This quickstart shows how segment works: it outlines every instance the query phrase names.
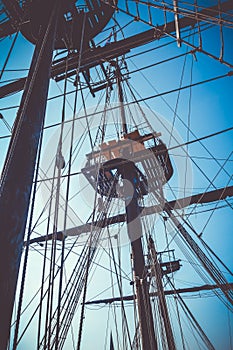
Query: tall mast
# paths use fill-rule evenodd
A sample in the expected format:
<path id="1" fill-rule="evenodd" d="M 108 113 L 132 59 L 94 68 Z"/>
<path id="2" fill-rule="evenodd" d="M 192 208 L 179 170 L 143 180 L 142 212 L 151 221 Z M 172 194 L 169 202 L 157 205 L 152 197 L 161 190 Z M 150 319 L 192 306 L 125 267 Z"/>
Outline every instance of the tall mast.
<path id="1" fill-rule="evenodd" d="M 139 321 L 139 327 L 141 335 L 142 349 L 145 350 L 157 350 L 157 345 L 154 328 L 154 323 L 150 301 L 149 292 L 149 285 L 147 279 L 147 270 L 145 266 L 145 262 L 142 245 L 142 228 L 140 216 L 140 210 L 138 202 L 138 194 L 137 189 L 138 185 L 138 178 L 137 169 L 134 163 L 128 162 L 122 167 L 122 176 L 125 181 L 124 191 L 126 212 L 126 219 L 128 235 L 131 243 L 133 267 L 134 273 L 134 281 L 136 290 Z M 127 127 L 124 104 L 122 85 L 122 77 L 118 61 L 116 58 L 115 69 L 120 107 L 122 127 L 122 135 L 126 135 L 128 131 Z M 128 186 L 130 182 L 132 186 Z"/>
<path id="2" fill-rule="evenodd" d="M 124 191 L 126 211 L 127 231 L 131 244 L 135 286 L 138 306 L 139 326 L 142 342 L 142 350 L 157 350 L 157 345 L 154 328 L 154 323 L 150 301 L 149 292 L 149 285 L 147 279 L 147 270 L 145 266 L 145 262 L 142 245 L 142 228 L 140 216 L 140 210 L 138 202 L 138 191 L 135 189 L 139 186 L 137 169 L 133 162 L 128 162 L 123 166 L 122 175 L 126 183 L 124 187 Z"/>
<path id="3" fill-rule="evenodd" d="M 23 245 L 24 233 L 26 225 L 31 192 L 38 147 L 44 122 L 50 75 L 50 70 L 55 39 L 56 27 L 58 12 L 60 7 L 57 1 L 43 1 L 45 10 L 44 17 L 42 22 L 40 36 L 35 48 L 30 70 L 21 102 L 8 152 L 1 179 L 0 197 L 0 310 L 0 323 L 1 327 L 0 332 L 0 348 L 3 350 L 7 348 L 10 331 L 12 311 L 13 309 L 17 282 Z"/>

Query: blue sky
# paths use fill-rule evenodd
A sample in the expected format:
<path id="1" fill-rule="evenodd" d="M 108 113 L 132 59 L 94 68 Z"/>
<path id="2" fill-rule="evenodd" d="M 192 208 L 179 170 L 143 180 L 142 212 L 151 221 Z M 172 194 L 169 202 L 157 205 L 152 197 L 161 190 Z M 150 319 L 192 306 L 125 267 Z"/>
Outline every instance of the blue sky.
<path id="1" fill-rule="evenodd" d="M 179 137 L 179 143 L 190 141 L 229 128 L 233 126 L 232 107 L 233 75 L 183 90 L 179 96 L 177 92 L 150 99 L 140 105 L 145 109 L 151 124 L 156 131 L 162 131 L 162 139 L 169 146 L 177 145 L 176 132 Z M 173 199 L 175 194 L 182 196 L 232 185 L 232 167 L 233 161 L 232 148 L 233 142 L 232 131 L 206 139 L 202 143 L 196 142 L 183 150 L 175 149 L 170 152 L 174 168 L 174 175 L 166 189 L 166 198 Z M 134 73 L 129 81 L 136 92 L 138 99 L 169 91 L 173 89 L 226 74 L 233 69 L 212 58 L 198 52 L 195 57 L 190 54 L 156 66 Z M 229 267 L 233 268 L 232 255 L 233 242 L 232 235 L 232 208 L 228 206 L 208 212 L 203 211 L 209 208 L 214 208 L 215 204 L 208 207 L 202 206 L 195 208 L 189 218 L 190 209 L 183 213 L 198 233 L 203 232 L 203 238 Z M 233 330 L 233 319 L 228 323 L 228 312 L 214 296 L 206 299 L 186 299 L 198 319 L 202 319 L 203 327 L 207 329 L 207 333 L 216 345 L 216 349 L 230 349 L 229 338 L 229 324 Z M 163 47 L 159 47 L 171 41 L 168 37 L 134 50 L 126 55 L 128 68 L 130 71 L 191 51 L 184 44 L 180 49 L 175 42 Z M 94 341 L 98 348 L 104 349 L 104 329 L 107 324 L 107 307 L 99 311 L 86 310 L 86 326 L 83 338 L 83 349 L 91 349 Z M 3 84 L 10 79 L 26 75 L 27 71 L 12 72 L 11 69 L 28 69 L 34 46 L 19 35 L 8 64 L 2 78 Z M 42 260 L 38 251 L 31 251 L 28 277 L 25 306 L 39 284 L 39 279 L 35 279 L 41 272 Z M 182 251 L 176 247 L 176 257 L 182 260 L 182 269 L 175 275 L 177 285 L 201 284 L 200 280 L 190 268 Z M 88 298 L 93 297 L 111 285 L 111 278 L 101 267 L 90 281 Z M 220 50 L 220 34 L 218 26 L 203 32 L 203 49 L 218 57 Z M 20 104 L 21 92 L 1 100 L 0 111 L 12 127 L 18 108 L 10 108 Z M 46 126 L 61 121 L 62 99 L 55 99 L 48 102 L 46 117 Z M 9 139 L 9 132 L 0 119 L 0 164 L 3 165 Z M 84 220 L 89 216 L 90 210 L 85 204 L 87 194 L 73 200 L 70 205 Z M 233 36 L 232 29 L 224 29 L 224 59 L 232 64 L 232 48 Z M 46 131 L 43 149 L 47 153 L 49 141 L 56 144 L 60 128 L 52 128 Z M 163 235 L 164 227 L 162 220 L 158 219 L 155 229 L 156 243 L 161 250 L 165 247 Z M 2 67 L 13 39 L 11 36 L 0 42 L 0 66 Z M 127 25 L 123 33 L 127 37 L 149 27 L 138 22 Z M 86 153 L 90 152 L 89 142 L 85 141 L 83 147 L 77 157 L 78 162 L 73 169 L 80 170 L 80 164 L 84 164 Z M 34 347 L 34 325 L 25 338 L 22 348 L 27 349 Z M 62 93 L 64 82 L 56 84 L 53 80 L 50 85 L 49 97 Z M 125 272 L 130 272 L 129 245 L 122 247 L 122 259 L 126 265 Z M 74 94 L 67 96 L 66 107 L 66 120 L 71 120 Z M 91 110 L 98 104 L 99 95 L 94 99 L 87 95 L 86 106 Z M 110 266 L 107 254 L 103 253 L 97 261 L 104 266 Z M 115 17 L 123 25 L 131 21 L 124 15 L 120 13 Z M 44 199 L 38 196 L 38 207 L 35 212 L 35 220 L 40 213 Z M 187 165 L 186 152 L 188 152 L 191 171 L 187 173 L 189 178 L 184 181 Z M 77 142 L 80 136 L 81 122 L 77 120 L 75 141 Z M 77 193 L 80 180 L 76 177 L 72 184 L 73 193 Z M 32 234 L 44 234 L 44 227 L 41 223 Z M 95 136 L 97 121 L 92 119 L 92 136 Z M 130 58 L 129 56 L 148 49 L 149 52 Z M 72 83 L 68 83 L 68 90 L 74 90 Z M 45 163 L 46 167 L 50 159 L 45 154 Z M 66 271 L 72 270 L 72 260 Z M 109 327 L 113 329 L 113 315 Z M 66 349 L 71 349 L 70 338 Z M 126 284 L 125 289 L 130 293 L 130 287 Z M 192 336 L 187 332 L 187 342 Z M 196 349 L 196 345 L 190 345 L 190 349 Z M 104 34 L 106 39 L 111 29 Z M 109 290 L 101 295 L 108 296 Z M 158 22 L 162 24 L 162 18 L 158 18 Z M 79 95 L 79 107 L 82 99 Z M 119 296 L 119 291 L 115 290 L 115 294 Z M 101 333 L 101 340 L 96 340 Z M 199 39 L 195 37 L 194 45 Z M 24 318 L 21 327 L 26 323 Z M 100 36 L 96 43 L 104 37 Z M 227 204 L 223 201 L 219 206 Z M 172 242 L 171 249 L 176 246 Z M 166 128 L 162 127 L 165 120 Z M 65 158 L 68 152 L 64 150 Z M 90 336 L 90 329 L 94 330 Z M 224 275 L 230 279 L 229 274 Z M 91 73 L 95 76 L 94 69 Z M 35 284 L 35 289 L 30 287 Z M 133 308 L 127 307 L 132 312 Z"/>

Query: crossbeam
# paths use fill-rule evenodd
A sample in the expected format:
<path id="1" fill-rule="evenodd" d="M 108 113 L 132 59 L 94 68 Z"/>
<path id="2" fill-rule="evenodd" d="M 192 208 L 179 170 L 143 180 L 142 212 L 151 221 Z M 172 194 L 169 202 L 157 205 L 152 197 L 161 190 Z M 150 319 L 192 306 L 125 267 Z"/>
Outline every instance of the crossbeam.
<path id="1" fill-rule="evenodd" d="M 162 211 L 166 210 L 181 209 L 194 204 L 203 204 L 225 199 L 228 197 L 233 197 L 233 186 L 228 186 L 230 187 L 220 188 L 220 189 L 198 194 L 191 196 L 171 201 L 165 202 L 164 207 L 159 206 L 161 205 L 156 205 L 148 207 L 140 207 L 141 212 L 141 216 L 149 215 L 162 212 Z M 96 226 L 102 228 L 115 224 L 125 222 L 126 218 L 125 214 L 120 214 L 115 216 L 109 217 L 102 221 L 96 221 L 92 223 L 88 223 L 72 228 L 66 230 L 66 236 L 77 236 L 81 234 L 91 232 L 92 228 Z M 41 243 L 45 241 L 50 240 L 56 237 L 56 239 L 61 240 L 63 239 L 63 233 L 61 232 L 51 234 L 32 239 L 28 242 L 24 242 L 25 245 L 35 243 Z"/>
<path id="2" fill-rule="evenodd" d="M 220 288 L 220 286 L 218 285 L 211 285 L 207 284 L 207 285 L 198 286 L 187 288 L 181 288 L 174 290 L 164 290 L 164 294 L 167 295 L 172 295 L 184 293 L 191 293 L 203 291 L 207 291 L 214 290 Z M 127 296 L 119 297 L 103 299 L 95 300 L 86 302 L 85 304 L 87 305 L 96 304 L 94 305 L 101 304 L 109 304 L 120 301 L 131 301 L 136 299 L 136 295 L 129 295 Z M 228 283 L 230 284 L 221 285 L 221 287 L 225 290 L 233 290 L 233 283 Z M 158 293 L 157 292 L 149 293 L 150 297 L 157 297 Z"/>

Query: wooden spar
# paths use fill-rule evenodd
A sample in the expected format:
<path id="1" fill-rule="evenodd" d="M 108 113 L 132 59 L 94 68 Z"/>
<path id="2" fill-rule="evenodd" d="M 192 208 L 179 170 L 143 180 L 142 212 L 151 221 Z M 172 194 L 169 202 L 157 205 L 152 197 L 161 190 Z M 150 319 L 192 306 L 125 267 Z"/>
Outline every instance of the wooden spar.
<path id="1" fill-rule="evenodd" d="M 165 290 L 164 293 L 166 295 L 170 295 L 186 293 L 192 293 L 204 291 L 208 291 L 218 289 L 221 287 L 222 289 L 229 290 L 229 289 L 233 290 L 233 283 L 229 283 L 229 284 L 218 286 L 220 285 L 205 285 L 192 287 L 186 288 L 181 288 L 174 290 Z M 119 297 L 112 298 L 95 300 L 91 301 L 87 301 L 85 304 L 89 305 L 94 304 L 109 304 L 120 301 L 131 301 L 136 299 L 136 295 L 131 295 L 127 296 Z M 158 293 L 157 292 L 149 293 L 150 297 L 157 297 Z"/>
<path id="2" fill-rule="evenodd" d="M 191 196 L 167 202 L 165 202 L 164 208 L 158 205 L 147 207 L 140 207 L 142 217 L 143 216 L 161 212 L 167 208 L 171 210 L 174 209 L 180 209 L 184 208 L 193 204 L 201 204 L 213 202 L 219 200 L 223 200 L 227 198 L 233 196 L 233 185 L 228 187 L 222 188 L 215 190 L 198 194 Z M 66 230 L 66 236 L 75 236 L 83 233 L 87 233 L 91 231 L 91 226 L 97 226 L 103 228 L 110 225 L 123 222 L 126 220 L 125 214 L 121 214 L 108 218 L 103 221 L 96 221 L 92 223 L 88 223 L 72 228 Z M 31 239 L 28 244 L 37 243 L 43 242 L 47 240 L 51 240 L 55 234 L 58 240 L 62 240 L 63 234 L 62 232 L 58 232 L 36 238 Z M 25 241 L 25 246 L 27 243 Z"/>
<path id="3" fill-rule="evenodd" d="M 118 90 L 118 95 L 120 106 L 121 113 L 122 131 L 122 135 L 126 135 L 127 133 L 127 125 L 126 120 L 125 111 L 123 103 L 124 101 L 123 97 L 122 82 L 122 76 L 120 68 L 118 64 L 118 60 L 116 60 L 115 65 L 115 72 L 117 84 Z"/>
<path id="4" fill-rule="evenodd" d="M 80 72 L 81 72 L 123 55 L 130 51 L 132 49 L 153 41 L 158 40 L 166 36 L 167 33 L 172 33 L 176 31 L 175 20 L 166 24 L 166 33 L 164 31 L 164 25 L 160 25 L 154 28 L 139 34 L 137 34 L 102 47 L 97 47 L 85 52 L 80 63 Z M 76 69 L 79 58 L 79 54 L 73 54 L 73 55 L 57 62 L 58 63 L 53 63 L 51 71 L 51 77 L 59 80 L 76 74 Z M 218 5 L 201 10 L 197 13 L 195 18 L 183 17 L 179 19 L 179 29 L 195 25 L 196 23 L 205 19 L 209 16 L 215 17 L 219 10 Z M 21 78 L 13 82 L 0 87 L 0 98 L 4 97 L 15 92 L 17 92 L 23 89 L 25 84 L 26 78 Z M 225 12 L 229 11 L 233 9 L 233 2 L 229 0 L 221 4 L 222 11 Z M 59 78 L 58 76 L 64 74 Z"/>
<path id="5" fill-rule="evenodd" d="M 178 48 L 179 46 L 180 48 L 181 44 L 180 30 L 179 23 L 178 6 L 178 2 L 177 0 L 173 0 L 174 13 L 175 21 L 176 35 Z"/>
<path id="6" fill-rule="evenodd" d="M 4 350 L 8 348 L 8 341 L 10 332 L 12 312 L 15 298 L 16 287 L 22 251 L 24 234 L 26 224 L 35 167 L 38 147 L 44 122 L 49 83 L 50 71 L 56 30 L 56 26 L 59 8 L 58 2 L 49 1 L 45 1 L 40 5 L 46 7 L 45 13 L 41 27 L 40 37 L 34 51 L 34 53 L 16 121 L 2 175 L 0 192 L 1 196 L 0 205 L 0 313 L 0 349 Z"/>

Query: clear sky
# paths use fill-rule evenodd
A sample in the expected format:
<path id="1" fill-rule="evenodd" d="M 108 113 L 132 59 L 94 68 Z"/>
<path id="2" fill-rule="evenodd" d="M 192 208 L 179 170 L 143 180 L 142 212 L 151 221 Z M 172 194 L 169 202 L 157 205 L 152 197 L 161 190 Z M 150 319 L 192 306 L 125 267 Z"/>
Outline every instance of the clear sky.
<path id="1" fill-rule="evenodd" d="M 233 127 L 232 105 L 233 77 L 230 73 L 233 65 L 232 54 L 233 30 L 232 25 L 226 23 L 222 34 L 219 26 L 206 25 L 201 36 L 192 35 L 192 28 L 182 32 L 182 37 L 189 45 L 182 44 L 179 49 L 175 40 L 167 36 L 159 40 L 135 49 L 126 54 L 127 67 L 130 74 L 129 83 L 142 109 L 154 130 L 162 133 L 161 138 L 169 148 L 194 140 L 195 142 L 187 146 L 174 148 L 169 151 L 175 173 L 164 189 L 165 198 L 169 200 L 233 185 L 232 181 L 233 157 L 232 153 L 233 139 L 233 130 L 224 131 Z M 232 234 L 232 199 L 205 205 L 200 205 L 186 209 L 178 214 L 190 223 L 219 257 L 231 268 L 233 267 L 232 254 L 233 243 Z M 210 293 L 186 295 L 184 299 L 217 349 L 231 350 L 229 333 L 233 333 L 233 320 L 232 315 L 216 296 Z M 154 217 L 149 217 L 144 230 L 152 233 L 159 251 L 166 249 L 166 231 L 169 235 L 170 248 L 175 250 L 175 259 L 181 259 L 181 269 L 173 276 L 177 288 L 213 283 L 195 271 L 195 266 L 199 266 L 199 262 L 190 258 L 186 249 L 174 236 L 174 229 L 158 215 L 154 224 Z M 114 318 L 121 319 L 120 307 L 105 307 L 100 306 L 87 307 L 85 317 L 82 349 L 109 349 L 109 334 L 106 339 L 106 330 L 112 331 L 115 344 L 117 340 Z M 87 300 L 106 298 L 112 295 L 119 296 L 119 291 L 115 285 L 116 277 L 108 271 L 114 268 L 113 261 L 109 257 L 111 250 L 106 240 L 100 243 L 104 246 L 97 255 L 89 280 Z M 69 204 L 69 217 L 67 228 L 78 226 L 89 218 L 94 202 L 94 191 L 80 175 L 72 176 Z M 12 80 L 27 75 L 34 47 L 20 33 L 2 77 L 1 86 Z M 75 123 L 73 166 L 71 172 L 80 172 L 86 161 L 85 154 L 91 152 L 84 106 L 80 92 L 78 96 L 77 119 Z M 3 166 L 9 140 L 10 131 L 6 124 L 13 125 L 22 94 L 21 92 L 2 99 L 0 107 L 4 120 L 0 120 L 0 165 Z M 40 286 L 42 266 L 43 247 L 36 245 L 30 249 L 28 268 L 28 278 L 26 282 L 24 308 Z M 53 173 L 53 163 L 61 130 L 60 125 L 46 129 L 42 150 L 40 178 L 51 177 Z M 132 17 L 128 16 L 120 11 L 107 27 L 107 31 L 95 39 L 96 44 L 105 45 L 114 25 L 124 27 L 117 35 L 118 40 L 150 28 L 146 23 L 132 21 Z M 48 101 L 45 125 L 50 126 L 61 121 L 63 99 L 55 96 L 62 94 L 65 82 L 50 81 L 49 97 L 57 97 Z M 88 120 L 91 137 L 95 139 L 97 129 L 101 122 L 101 112 L 93 116 L 93 110 L 102 111 L 105 99 L 103 91 L 97 93 L 95 99 L 88 93 L 88 89 L 83 90 L 86 108 L 92 115 Z M 40 213 L 45 204 L 51 189 L 42 184 L 37 196 L 34 217 L 34 222 L 38 221 L 31 236 L 45 235 L 47 211 L 39 218 Z M 126 294 L 132 294 L 130 267 L 130 249 L 123 237 L 127 237 L 126 231 L 123 225 L 120 232 L 121 238 L 121 262 L 124 273 L 122 283 Z M 125 81 L 124 93 L 127 104 L 125 108 L 129 124 L 144 122 L 142 113 L 136 104 L 129 104 L 134 100 Z M 37 330 L 37 319 L 20 342 L 19 349 L 35 349 L 35 334 Z M 0 66 L 2 69 L 13 40 L 13 36 L 0 41 Z M 197 350 L 197 344 L 194 339 L 188 323 L 184 321 L 183 327 L 187 349 Z M 112 124 L 118 123 L 119 109 L 114 114 L 108 113 L 106 135 L 109 139 L 114 138 Z M 66 99 L 65 120 L 70 121 L 73 115 L 74 93 L 70 93 Z M 66 124 L 64 135 L 68 137 L 63 146 L 63 153 L 66 163 L 69 157 L 69 146 L 71 123 Z M 65 278 L 72 274 L 77 257 L 73 253 L 66 264 Z M 173 298 L 169 297 L 168 302 L 173 322 L 174 331 L 178 334 L 176 311 L 172 305 Z M 36 299 L 22 317 L 21 332 L 38 300 Z M 73 324 L 74 343 L 77 342 L 79 310 Z M 119 202 L 112 208 L 112 213 L 123 212 L 123 203 Z M 126 310 L 129 315 L 129 322 L 132 327 L 133 304 L 127 305 Z M 59 229 L 63 228 L 65 218 L 63 209 L 59 214 Z M 200 43 L 201 38 L 203 52 L 189 52 Z M 220 269 L 228 280 L 232 282 L 232 277 L 221 265 Z M 165 18 L 158 13 L 154 24 L 161 24 Z M 66 349 L 72 349 L 72 332 L 67 342 Z M 68 238 L 66 251 L 67 253 L 75 238 Z M 73 92 L 74 88 L 72 79 L 69 80 L 67 90 Z M 112 107 L 118 99 L 115 90 L 112 94 Z M 93 68 L 91 74 L 92 79 L 98 79 L 98 75 Z M 223 131 L 207 138 L 198 143 L 197 139 Z M 223 51 L 223 59 L 227 64 L 220 63 L 221 48 Z M 66 181 L 60 194 L 65 197 Z M 177 88 L 197 84 L 177 92 Z M 151 205 L 156 203 L 150 197 L 146 203 Z M 146 21 L 147 15 L 143 8 L 142 16 Z M 214 3 L 218 1 L 204 1 L 205 5 Z M 180 347 L 180 336 L 176 336 Z M 167 14 L 171 21 L 174 16 Z M 135 13 L 133 6 L 130 12 Z M 119 251 L 115 248 L 116 257 Z M 228 18 L 232 24 L 232 16 Z M 181 311 L 182 323 L 184 315 Z M 217 79 L 202 83 L 213 78 Z M 82 242 L 87 239 L 84 235 Z M 76 253 L 80 253 L 80 246 Z M 60 203 L 64 205 L 63 198 Z M 120 228 L 116 227 L 114 233 Z"/>

